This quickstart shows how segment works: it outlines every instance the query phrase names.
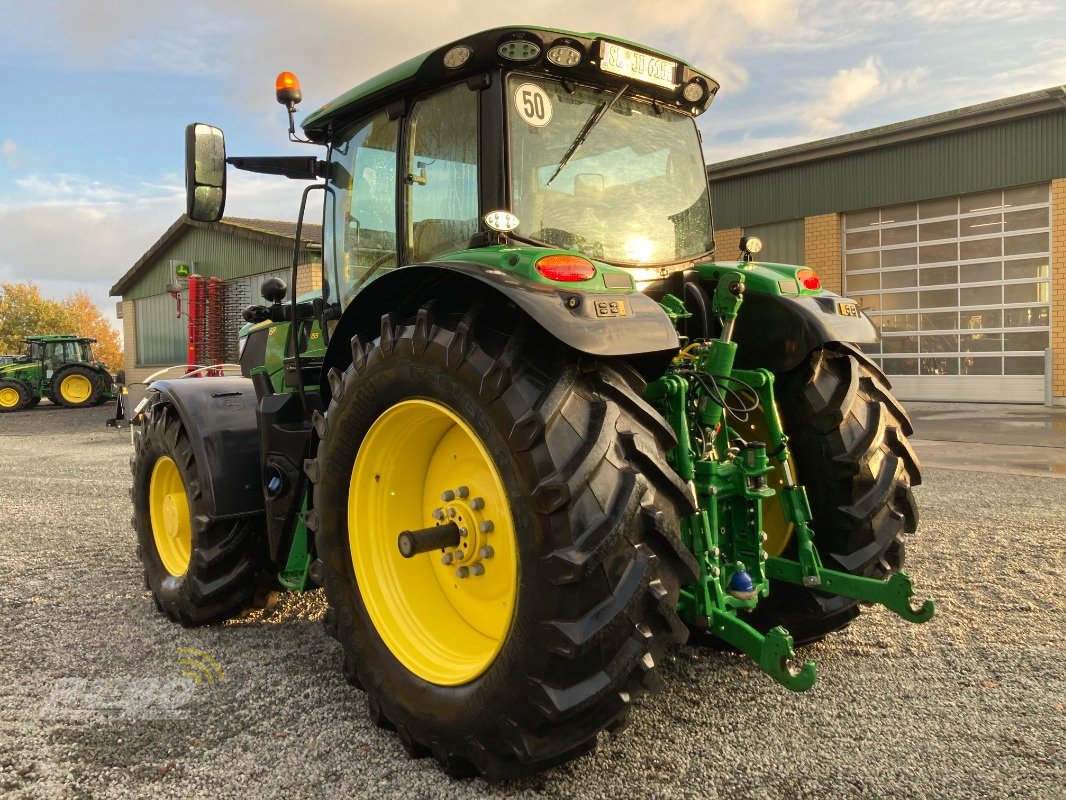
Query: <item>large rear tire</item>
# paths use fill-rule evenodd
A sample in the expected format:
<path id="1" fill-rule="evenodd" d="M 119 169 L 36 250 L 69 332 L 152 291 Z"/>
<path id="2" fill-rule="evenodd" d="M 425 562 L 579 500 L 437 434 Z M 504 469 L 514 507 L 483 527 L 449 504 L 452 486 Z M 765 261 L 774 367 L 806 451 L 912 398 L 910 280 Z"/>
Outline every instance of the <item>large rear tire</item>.
<path id="1" fill-rule="evenodd" d="M 68 408 L 82 408 L 95 405 L 99 402 L 104 390 L 99 372 L 79 364 L 58 370 L 53 379 L 54 392 L 53 401 Z"/>
<path id="2" fill-rule="evenodd" d="M 675 610 L 680 587 L 695 580 L 695 563 L 679 540 L 680 516 L 691 511 L 686 490 L 664 459 L 675 438 L 663 420 L 639 398 L 639 378 L 601 363 L 577 364 L 575 356 L 527 321 L 473 309 L 435 317 L 428 305 L 403 326 L 383 318 L 382 335 L 367 349 L 354 338 L 352 366 L 343 373 L 330 371 L 331 401 L 326 416 L 317 418 L 318 454 L 307 466 L 314 488 L 313 525 L 330 608 L 330 626 L 344 648 L 344 674 L 366 693 L 371 715 L 380 726 L 394 728 L 411 755 L 434 755 L 446 772 L 502 779 L 534 773 L 593 749 L 600 731 L 622 726 L 633 698 L 660 685 L 658 665 L 669 642 L 683 642 L 688 635 Z M 490 532 L 455 560 L 463 545 L 402 558 L 396 545 L 399 532 L 455 519 L 475 538 L 482 514 L 493 519 Z M 487 545 L 496 552 L 482 560 L 471 556 Z M 472 572 L 457 578 L 457 563 Z M 421 659 L 418 643 L 432 656 Z"/>
<path id="3" fill-rule="evenodd" d="M 918 512 L 911 489 L 921 483 L 919 460 L 906 439 L 913 431 L 909 417 L 880 370 L 860 353 L 848 347 L 815 350 L 802 365 L 778 378 L 776 395 L 799 481 L 808 491 L 816 546 L 825 567 L 879 579 L 903 568 L 905 552 L 903 536 L 917 530 Z M 787 583 L 772 581 L 770 596 L 761 601 L 750 619 L 762 630 L 784 624 L 797 643 L 814 641 L 845 627 L 861 613 L 858 601 Z M 795 539 L 786 546 L 785 555 L 795 556 Z"/>
<path id="4" fill-rule="evenodd" d="M 263 544 L 262 520 L 254 517 L 211 521 L 204 507 L 200 473 L 190 444 L 188 431 L 172 406 L 158 400 L 146 409 L 134 437 L 134 453 L 130 460 L 133 482 L 131 493 L 134 511 L 131 521 L 137 536 L 137 554 L 144 567 L 146 587 L 152 592 L 157 607 L 166 617 L 187 627 L 213 624 L 234 616 L 252 606 L 254 593 L 260 586 L 260 559 L 256 556 Z"/>

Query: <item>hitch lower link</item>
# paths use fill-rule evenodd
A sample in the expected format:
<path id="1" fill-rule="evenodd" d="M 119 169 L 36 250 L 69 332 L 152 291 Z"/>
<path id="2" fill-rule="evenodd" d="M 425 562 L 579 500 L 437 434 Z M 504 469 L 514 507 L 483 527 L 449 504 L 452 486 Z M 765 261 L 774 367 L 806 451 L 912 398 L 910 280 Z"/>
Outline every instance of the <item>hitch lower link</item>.
<path id="1" fill-rule="evenodd" d="M 696 557 L 700 572 L 697 584 L 682 588 L 678 609 L 683 618 L 742 651 L 770 676 L 793 692 L 809 689 L 816 679 L 815 664 L 796 657 L 793 639 L 781 625 L 764 634 L 745 621 L 739 612 L 753 609 L 770 591 L 770 580 L 790 583 L 863 602 L 880 604 L 909 622 L 922 623 L 933 617 L 934 603 L 929 599 L 917 608 L 912 605 L 914 583 L 908 574 L 896 571 L 886 581 L 833 570 L 822 565 L 809 524 L 812 516 L 804 487 L 797 484 L 791 470 L 788 443 L 774 401 L 773 374 L 766 370 L 732 370 L 736 345 L 728 338 L 743 296 L 743 275 L 724 275 L 712 301 L 723 327 L 722 338 L 696 341 L 682 351 L 669 373 L 648 386 L 644 396 L 664 414 L 677 436 L 678 444 L 670 454 L 671 463 L 689 487 L 698 510 L 682 522 L 682 540 Z M 744 442 L 727 426 L 725 394 L 754 394 L 755 405 L 744 411 L 762 410 L 768 442 Z M 764 548 L 763 503 L 777 495 L 786 525 L 792 523 L 797 559 L 769 555 Z M 783 477 L 781 488 L 770 488 L 766 478 L 777 469 Z M 680 318 L 685 315 L 679 300 L 667 308 Z"/>

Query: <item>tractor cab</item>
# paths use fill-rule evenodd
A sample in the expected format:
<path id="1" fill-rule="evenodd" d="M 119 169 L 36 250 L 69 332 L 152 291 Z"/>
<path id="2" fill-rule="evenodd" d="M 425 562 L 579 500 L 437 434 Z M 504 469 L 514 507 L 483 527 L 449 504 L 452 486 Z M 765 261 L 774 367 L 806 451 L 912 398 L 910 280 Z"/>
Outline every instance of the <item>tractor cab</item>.
<path id="1" fill-rule="evenodd" d="M 611 336 L 576 336 L 575 346 L 604 355 L 622 354 L 622 338 L 647 337 L 647 349 L 665 353 L 677 348 L 671 325 L 652 303 L 646 325 L 632 319 L 624 296 L 640 289 L 662 295 L 663 280 L 710 259 L 713 248 L 709 195 L 696 117 L 708 109 L 719 83 L 680 60 L 615 38 L 532 27 L 508 27 L 481 32 L 419 56 L 347 92 L 305 118 L 300 137 L 291 116 L 303 94 L 291 73 L 279 74 L 276 96 L 290 110 L 290 139 L 324 146 L 323 157 L 226 157 L 222 131 L 196 122 L 187 129 L 189 215 L 208 222 L 222 217 L 225 200 L 225 166 L 322 182 L 308 190 L 322 190 L 324 242 L 320 327 L 329 328 L 376 281 L 383 284 L 368 296 L 359 320 L 340 325 L 349 337 L 356 327 L 377 325 L 379 302 L 371 298 L 415 291 L 426 279 L 466 294 L 477 287 L 454 273 L 503 288 L 531 282 L 546 292 L 568 289 L 603 295 L 605 312 L 616 311 Z M 596 326 L 595 303 L 568 309 L 551 331 L 564 338 L 574 315 Z M 254 322 L 273 321 L 284 311 L 262 307 Z M 311 316 L 311 303 L 299 310 L 294 300 L 290 314 Z M 393 276 L 409 266 L 419 268 L 421 275 Z M 643 299 L 630 300 L 638 317 Z"/>
<path id="2" fill-rule="evenodd" d="M 51 379 L 57 370 L 68 364 L 89 364 L 94 362 L 91 345 L 97 340 L 89 338 L 72 336 L 52 336 L 30 337 L 25 340 L 25 360 L 41 362 L 45 379 Z"/>

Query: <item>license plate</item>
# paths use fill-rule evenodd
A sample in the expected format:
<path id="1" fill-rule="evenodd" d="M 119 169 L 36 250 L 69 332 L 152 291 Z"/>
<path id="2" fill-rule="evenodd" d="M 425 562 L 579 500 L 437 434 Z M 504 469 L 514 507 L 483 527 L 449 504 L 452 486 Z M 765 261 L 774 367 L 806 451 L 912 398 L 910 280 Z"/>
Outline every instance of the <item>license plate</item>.
<path id="1" fill-rule="evenodd" d="M 666 59 L 632 50 L 613 43 L 603 41 L 600 47 L 600 67 L 602 71 L 666 88 L 674 90 L 677 86 L 676 78 L 678 63 Z"/>
<path id="2" fill-rule="evenodd" d="M 594 306 L 596 315 L 600 317 L 624 317 L 628 315 L 624 300 L 596 300 Z"/>
<path id="3" fill-rule="evenodd" d="M 839 302 L 838 305 L 839 314 L 844 316 L 859 317 L 860 315 L 859 309 L 857 304 L 853 302 Z"/>

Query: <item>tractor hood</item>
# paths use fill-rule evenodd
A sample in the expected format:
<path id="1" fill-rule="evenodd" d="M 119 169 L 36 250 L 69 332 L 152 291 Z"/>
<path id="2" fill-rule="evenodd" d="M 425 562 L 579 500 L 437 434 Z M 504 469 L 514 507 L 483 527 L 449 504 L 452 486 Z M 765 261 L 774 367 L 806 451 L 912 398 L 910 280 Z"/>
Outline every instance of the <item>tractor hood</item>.
<path id="1" fill-rule="evenodd" d="M 0 378 L 9 378 L 7 379 L 17 378 L 30 373 L 36 370 L 39 365 L 35 362 L 16 362 L 0 365 Z"/>

